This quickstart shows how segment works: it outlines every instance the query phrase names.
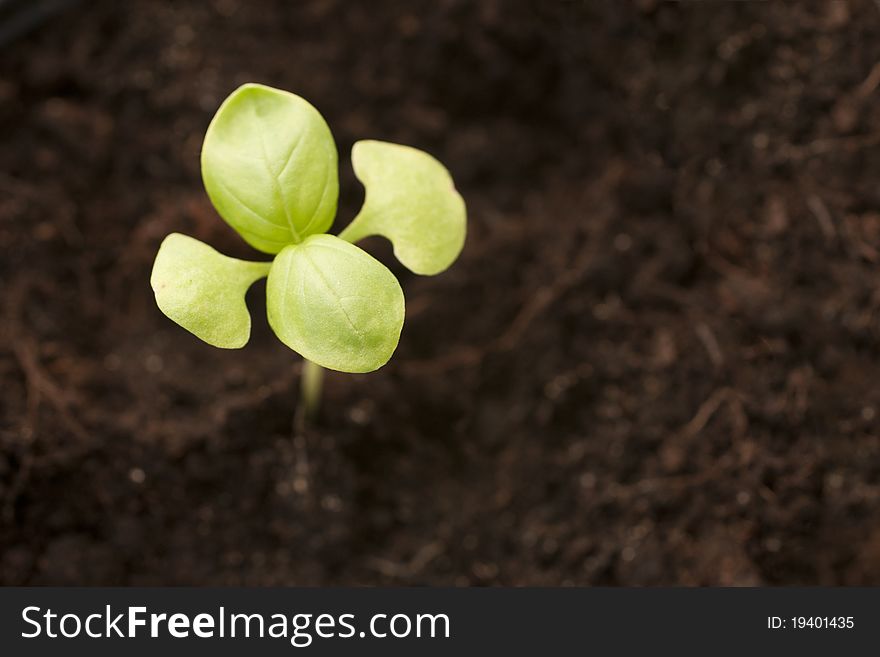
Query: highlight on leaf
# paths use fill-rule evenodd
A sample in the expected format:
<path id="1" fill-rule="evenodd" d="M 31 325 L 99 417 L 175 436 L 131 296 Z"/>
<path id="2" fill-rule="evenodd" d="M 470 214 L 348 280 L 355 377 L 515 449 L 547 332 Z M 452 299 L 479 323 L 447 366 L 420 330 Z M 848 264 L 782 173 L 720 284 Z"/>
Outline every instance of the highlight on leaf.
<path id="1" fill-rule="evenodd" d="M 403 265 L 415 273 L 425 275 L 437 274 L 448 268 L 462 251 L 466 232 L 466 207 L 447 169 L 431 155 L 415 148 L 381 141 L 365 140 L 354 144 L 351 157 L 355 173 L 366 189 L 365 203 L 358 215 L 339 236 L 352 243 L 371 235 L 382 235 L 392 242 L 394 253 Z"/>
<path id="2" fill-rule="evenodd" d="M 253 283 L 269 273 L 270 263 L 244 261 L 225 256 L 198 240 L 178 233 L 172 233 L 163 240 L 155 260 L 151 276 L 151 285 L 159 308 L 168 317 L 207 343 L 220 348 L 233 349 L 243 347 L 250 338 L 251 318 L 245 302 L 245 294 Z"/>

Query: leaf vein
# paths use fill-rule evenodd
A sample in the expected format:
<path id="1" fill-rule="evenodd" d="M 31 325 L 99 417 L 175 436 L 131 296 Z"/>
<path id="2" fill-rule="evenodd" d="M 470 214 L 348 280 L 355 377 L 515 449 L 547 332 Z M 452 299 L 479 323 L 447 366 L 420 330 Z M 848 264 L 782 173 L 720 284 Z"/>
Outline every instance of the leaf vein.
<path id="1" fill-rule="evenodd" d="M 295 226 L 289 210 L 282 186 L 278 176 L 272 169 L 266 148 L 264 132 L 263 128 L 264 124 L 263 118 L 261 117 L 256 104 L 252 104 L 252 108 L 256 122 L 259 127 L 257 130 L 262 151 L 264 165 L 267 173 L 272 183 L 273 192 L 283 212 L 294 240 L 301 243 L 301 237 Z M 295 141 L 288 158 L 288 164 L 301 141 L 301 137 Z"/>
<path id="2" fill-rule="evenodd" d="M 342 303 L 342 299 L 357 295 L 340 295 L 329 282 L 323 272 L 314 262 L 311 257 L 304 251 L 302 255 L 306 259 L 325 287 L 335 299 L 338 307 L 352 329 L 363 342 L 365 337 L 364 332 L 356 326 Z"/>
<path id="3" fill-rule="evenodd" d="M 261 223 L 262 223 L 274 229 L 279 229 L 278 225 L 273 223 L 264 217 L 251 207 L 225 182 L 220 178 L 215 178 L 214 180 L 239 206 L 245 210 Z"/>

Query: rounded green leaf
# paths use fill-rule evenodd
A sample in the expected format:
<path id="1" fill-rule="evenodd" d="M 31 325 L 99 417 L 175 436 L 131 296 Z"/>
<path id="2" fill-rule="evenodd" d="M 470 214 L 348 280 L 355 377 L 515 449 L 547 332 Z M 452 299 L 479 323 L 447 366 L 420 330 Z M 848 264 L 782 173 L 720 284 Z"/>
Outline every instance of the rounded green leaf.
<path id="1" fill-rule="evenodd" d="M 209 246 L 193 238 L 180 234 L 174 233 L 167 236 L 161 245 L 155 260 L 150 281 L 159 308 L 168 317 L 206 342 L 216 347 L 234 349 L 245 345 L 250 337 L 251 319 L 245 301 L 245 294 L 250 286 L 269 272 L 270 263 L 248 262 L 224 256 Z"/>
<path id="2" fill-rule="evenodd" d="M 414 273 L 426 275 L 436 274 L 448 268 L 462 251 L 466 232 L 466 210 L 464 201 L 455 188 L 450 174 L 442 164 L 430 155 L 415 148 L 379 141 L 368 140 L 355 143 L 352 150 L 352 161 L 355 173 L 366 189 L 365 202 L 359 214 L 339 237 L 352 242 L 371 235 L 382 235 L 392 242 L 395 256 Z"/>
<path id="3" fill-rule="evenodd" d="M 337 151 L 329 128 L 317 110 L 305 100 L 291 93 L 256 84 L 246 84 L 235 91 L 224 101 L 207 130 L 201 154 L 202 177 L 209 197 L 220 215 L 252 246 L 267 253 L 277 253 L 288 244 L 301 242 L 308 235 L 327 231 L 335 216 L 338 194 Z"/>
<path id="4" fill-rule="evenodd" d="M 273 262 L 267 283 L 267 308 L 269 323 L 281 341 L 307 359 L 329 369 L 357 373 L 376 370 L 387 362 L 397 346 L 404 318 L 404 297 L 398 281 L 387 268 L 360 248 L 331 235 L 313 235 L 300 244 L 286 247 Z"/>

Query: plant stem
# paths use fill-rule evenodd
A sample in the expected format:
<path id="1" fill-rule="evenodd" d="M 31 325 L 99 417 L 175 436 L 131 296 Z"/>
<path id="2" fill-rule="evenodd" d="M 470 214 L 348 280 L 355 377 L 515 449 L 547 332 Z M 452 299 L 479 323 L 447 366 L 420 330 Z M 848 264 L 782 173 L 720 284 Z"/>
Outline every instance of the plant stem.
<path id="1" fill-rule="evenodd" d="M 361 232 L 361 227 L 358 221 L 361 215 L 359 214 L 336 236 L 353 244 L 366 236 L 366 235 Z"/>
<path id="2" fill-rule="evenodd" d="M 303 364 L 301 376 L 300 399 L 301 407 L 296 415 L 300 415 L 303 423 L 310 421 L 316 416 L 320 403 L 324 373 L 324 368 L 309 360 L 305 359 Z"/>
<path id="3" fill-rule="evenodd" d="M 296 458 L 296 477 L 294 481 L 294 489 L 303 493 L 307 492 L 309 488 L 308 436 L 311 428 L 310 424 L 316 417 L 320 402 L 324 372 L 324 368 L 308 359 L 304 359 L 301 370 L 300 393 L 300 401 L 294 412 L 292 427 L 292 440 Z"/>

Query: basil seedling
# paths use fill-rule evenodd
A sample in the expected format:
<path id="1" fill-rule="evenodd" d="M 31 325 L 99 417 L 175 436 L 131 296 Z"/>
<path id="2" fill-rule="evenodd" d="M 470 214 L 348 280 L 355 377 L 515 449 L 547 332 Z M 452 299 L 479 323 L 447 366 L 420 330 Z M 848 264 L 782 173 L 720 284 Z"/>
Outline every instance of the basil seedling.
<path id="1" fill-rule="evenodd" d="M 432 275 L 447 269 L 462 251 L 466 230 L 466 207 L 447 170 L 431 155 L 410 147 L 372 140 L 356 142 L 351 152 L 354 172 L 367 191 L 362 209 L 339 237 L 328 234 L 336 213 L 338 194 L 337 150 L 331 133 L 320 113 L 305 100 L 291 93 L 256 84 L 246 84 L 232 93 L 221 105 L 207 130 L 201 154 L 202 179 L 210 199 L 220 216 L 251 246 L 274 257 L 272 262 L 250 262 L 227 257 L 194 238 L 173 232 L 161 243 L 150 278 L 158 307 L 168 317 L 209 344 L 222 348 L 240 348 L 249 341 L 251 323 L 244 295 L 254 282 L 267 276 L 267 321 L 281 341 L 306 359 L 304 394 L 316 404 L 322 368 L 355 373 L 370 372 L 386 364 L 396 348 L 404 320 L 405 302 L 399 282 L 386 267 L 354 243 L 367 236 L 380 235 L 391 241 L 396 258 L 415 274 Z"/>

